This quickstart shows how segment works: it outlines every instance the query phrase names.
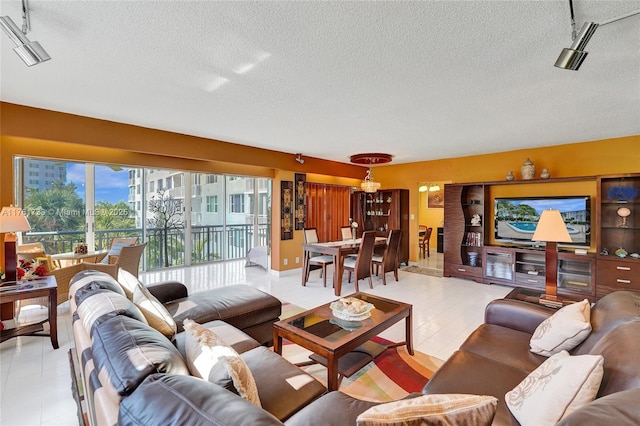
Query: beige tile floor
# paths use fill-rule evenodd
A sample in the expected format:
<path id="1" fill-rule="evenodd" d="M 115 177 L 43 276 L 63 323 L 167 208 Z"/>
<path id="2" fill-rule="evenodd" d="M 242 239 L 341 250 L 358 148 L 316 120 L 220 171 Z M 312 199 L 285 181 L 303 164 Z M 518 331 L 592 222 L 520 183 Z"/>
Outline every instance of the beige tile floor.
<path id="1" fill-rule="evenodd" d="M 68 305 L 60 305 L 58 309 L 58 336 L 60 348 L 54 351 L 47 337 L 18 337 L 0 344 L 0 426 L 24 425 L 77 425 L 76 405 L 72 397 L 68 357 L 68 351 L 73 342 Z M 374 289 L 369 289 L 366 281 L 361 281 L 361 290 L 413 304 L 414 324 L 413 338 L 416 349 L 445 360 L 482 321 L 485 306 L 489 301 L 505 296 L 510 289 L 506 287 L 478 284 L 470 281 L 451 278 L 440 278 L 401 271 L 398 283 L 389 274 L 387 286 L 383 286 L 380 278 L 374 278 Z M 245 267 L 244 260 L 185 268 L 178 268 L 142 274 L 141 279 L 146 283 L 164 280 L 177 280 L 185 283 L 192 292 L 233 284 L 249 284 L 270 293 L 282 300 L 307 308 L 335 300 L 332 289 L 323 287 L 317 271 L 313 271 L 306 287 L 300 286 L 300 270 L 292 271 L 279 276 L 269 273 L 260 267 Z M 396 324 L 381 335 L 391 340 L 404 340 L 404 324 Z M 424 266 L 442 268 L 442 256 L 433 250 L 430 258 L 417 262 Z M 44 309 L 31 308 L 23 310 L 20 319 L 27 320 L 45 314 Z M 344 283 L 344 295 L 354 291 L 353 284 Z"/>

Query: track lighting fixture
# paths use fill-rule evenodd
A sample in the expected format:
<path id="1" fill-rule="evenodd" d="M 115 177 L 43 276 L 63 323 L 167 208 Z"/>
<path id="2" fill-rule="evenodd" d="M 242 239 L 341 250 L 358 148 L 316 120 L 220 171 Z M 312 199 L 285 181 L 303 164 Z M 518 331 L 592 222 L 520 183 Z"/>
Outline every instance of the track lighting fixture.
<path id="1" fill-rule="evenodd" d="M 570 48 L 564 48 L 556 61 L 554 65 L 559 68 L 577 71 L 588 54 L 584 49 L 598 27 L 632 16 L 640 14 L 640 10 L 633 11 L 621 16 L 604 21 L 599 24 L 594 22 L 585 22 L 582 27 L 579 34 L 576 35 L 576 28 L 572 0 L 569 0 L 570 13 L 572 30 L 572 38 L 573 42 Z"/>
<path id="2" fill-rule="evenodd" d="M 296 161 L 300 164 L 304 164 L 305 160 L 302 158 L 302 154 L 298 153 L 297 155 L 296 153 Z"/>
<path id="3" fill-rule="evenodd" d="M 30 41 L 26 35 L 30 27 L 29 8 L 28 10 L 27 0 L 22 0 L 23 20 L 23 28 L 21 29 L 17 26 L 9 16 L 0 16 L 0 25 L 4 31 L 14 43 L 16 46 L 14 50 L 27 66 L 32 66 L 51 59 L 49 55 L 37 41 Z"/>
<path id="4" fill-rule="evenodd" d="M 588 54 L 584 49 L 597 28 L 598 28 L 598 24 L 593 22 L 585 22 L 580 32 L 573 42 L 570 48 L 564 48 L 555 63 L 555 67 L 571 70 L 578 70 L 584 60 Z"/>

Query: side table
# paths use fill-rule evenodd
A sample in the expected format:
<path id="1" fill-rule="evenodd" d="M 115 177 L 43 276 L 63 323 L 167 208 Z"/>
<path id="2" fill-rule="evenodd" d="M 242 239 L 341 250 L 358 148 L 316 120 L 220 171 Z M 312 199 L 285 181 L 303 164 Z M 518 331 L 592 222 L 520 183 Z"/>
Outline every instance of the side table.
<path id="1" fill-rule="evenodd" d="M 519 287 L 515 287 L 511 292 L 504 297 L 506 299 L 512 299 L 524 301 L 530 303 L 536 304 L 549 307 L 555 309 L 561 308 L 560 306 L 550 305 L 540 302 L 540 298 L 544 292 L 543 290 L 538 290 L 526 288 Z M 572 297 L 563 295 L 561 297 L 563 306 L 578 302 L 582 300 L 587 297 L 581 298 Z"/>
<path id="2" fill-rule="evenodd" d="M 21 281 L 10 283 L 3 283 L 0 287 L 0 304 L 14 302 L 22 300 L 40 297 L 48 297 L 48 318 L 42 321 L 6 330 L 0 331 L 0 342 L 19 336 L 30 335 L 50 337 L 53 348 L 58 350 L 59 346 L 57 336 L 57 283 L 54 276 L 47 276 L 36 280 L 28 281 Z M 39 334 L 44 330 L 43 325 L 47 321 L 49 322 L 50 334 Z"/>

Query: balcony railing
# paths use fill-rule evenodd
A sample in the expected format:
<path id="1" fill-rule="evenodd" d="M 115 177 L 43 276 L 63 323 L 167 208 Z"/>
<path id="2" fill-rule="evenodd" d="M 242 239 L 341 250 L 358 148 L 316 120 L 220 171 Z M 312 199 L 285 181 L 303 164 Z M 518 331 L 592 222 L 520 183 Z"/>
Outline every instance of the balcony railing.
<path id="1" fill-rule="evenodd" d="M 251 224 L 241 224 L 224 226 L 220 225 L 208 226 L 196 226 L 191 228 L 191 264 L 244 258 L 249 250 L 254 247 L 254 233 L 258 233 L 258 246 L 269 246 L 270 242 L 269 224 L 261 224 L 256 227 Z M 147 244 L 144 255 L 144 270 L 150 270 L 166 267 L 185 265 L 185 249 L 184 230 L 178 229 L 166 230 L 162 229 L 146 228 L 144 240 Z M 60 232 L 30 232 L 23 236 L 23 243 L 42 242 L 48 254 L 71 252 L 75 244 L 85 241 L 85 231 L 62 231 Z M 127 237 L 138 237 L 139 241 L 143 242 L 143 230 L 139 228 L 123 229 L 101 230 L 95 232 L 95 250 L 102 250 L 109 249 L 112 238 Z"/>

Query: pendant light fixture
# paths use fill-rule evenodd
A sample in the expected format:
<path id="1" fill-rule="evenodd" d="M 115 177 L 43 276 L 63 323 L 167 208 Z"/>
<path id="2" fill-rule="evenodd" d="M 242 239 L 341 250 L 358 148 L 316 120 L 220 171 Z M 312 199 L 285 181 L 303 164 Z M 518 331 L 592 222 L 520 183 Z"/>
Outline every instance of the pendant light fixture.
<path id="1" fill-rule="evenodd" d="M 363 164 L 370 165 L 389 163 L 392 159 L 392 155 L 381 153 L 367 153 L 365 154 L 358 154 L 350 156 L 350 161 L 355 164 Z M 375 193 L 380 188 L 381 184 L 374 181 L 371 167 L 367 171 L 364 179 L 361 184 L 361 188 L 364 192 L 371 193 Z"/>

